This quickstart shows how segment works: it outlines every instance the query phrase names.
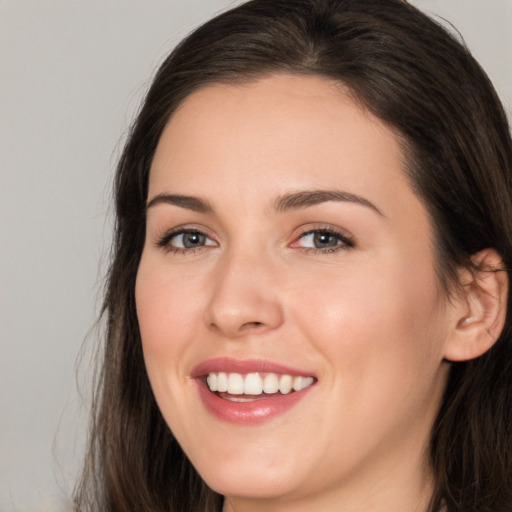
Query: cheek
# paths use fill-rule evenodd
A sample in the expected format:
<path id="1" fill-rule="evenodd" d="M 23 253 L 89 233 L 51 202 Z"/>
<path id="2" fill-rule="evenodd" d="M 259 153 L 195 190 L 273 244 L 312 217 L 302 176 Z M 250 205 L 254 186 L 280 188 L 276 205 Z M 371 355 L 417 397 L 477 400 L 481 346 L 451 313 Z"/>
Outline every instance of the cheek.
<path id="1" fill-rule="evenodd" d="M 166 422 L 178 439 L 187 439 L 188 433 L 193 428 L 193 415 L 189 415 L 190 407 L 190 393 L 194 391 L 186 369 L 190 364 L 194 345 L 193 341 L 200 318 L 197 301 L 197 293 L 193 293 L 198 284 L 191 275 L 189 280 L 182 273 L 170 272 L 166 265 L 154 257 L 143 255 L 137 276 L 135 298 L 145 364 L 148 376 L 155 398 Z M 187 422 L 192 417 L 192 423 Z"/>
<path id="2" fill-rule="evenodd" d="M 376 446 L 384 433 L 397 441 L 420 431 L 425 435 L 437 410 L 446 378 L 445 370 L 442 364 L 442 348 L 446 332 L 434 274 L 427 270 L 420 276 L 421 269 L 416 269 L 416 274 L 397 262 L 397 266 L 388 265 L 384 274 L 381 267 L 359 266 L 318 283 L 304 283 L 304 289 L 316 291 L 294 305 L 297 309 L 293 317 L 301 319 L 301 329 L 327 363 L 322 380 L 333 392 L 334 399 L 330 402 L 328 414 L 332 421 L 324 421 L 324 439 L 340 439 L 340 449 L 348 459 L 358 454 L 351 451 L 351 446 Z M 345 446 L 343 439 L 352 439 L 350 446 Z M 353 419 L 348 423 L 344 421 L 346 417 Z M 415 439 L 424 438 L 418 434 Z"/>
<path id="3" fill-rule="evenodd" d="M 176 373 L 169 371 L 168 365 L 176 366 L 173 370 L 178 370 L 178 363 L 182 358 L 194 325 L 197 325 L 197 318 L 193 319 L 195 315 L 196 307 L 194 296 L 191 292 L 186 280 L 172 278 L 162 266 L 143 256 L 138 271 L 136 283 L 136 300 L 137 314 L 146 364 L 150 379 L 154 385 L 155 373 L 162 373 L 162 377 L 168 378 Z"/>
<path id="4" fill-rule="evenodd" d="M 347 265 L 342 272 L 330 272 L 323 277 L 318 275 L 312 280 L 303 279 L 302 290 L 308 290 L 307 294 L 291 294 L 297 298 L 294 304 L 296 312 L 293 316 L 301 319 L 302 326 L 317 346 L 330 360 L 335 361 L 348 373 L 363 372 L 372 366 L 372 370 L 390 371 L 406 364 L 415 371 L 427 363 L 437 365 L 442 358 L 442 342 L 446 333 L 435 274 L 428 261 L 426 265 L 413 264 L 395 257 L 392 263 L 381 260 L 378 266 L 359 261 L 357 265 Z"/>

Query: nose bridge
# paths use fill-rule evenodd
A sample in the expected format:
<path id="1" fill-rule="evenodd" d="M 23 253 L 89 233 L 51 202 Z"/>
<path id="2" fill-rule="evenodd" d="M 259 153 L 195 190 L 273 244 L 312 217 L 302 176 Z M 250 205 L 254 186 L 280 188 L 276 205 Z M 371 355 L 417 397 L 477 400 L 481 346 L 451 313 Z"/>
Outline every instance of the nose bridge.
<path id="1" fill-rule="evenodd" d="M 283 321 L 283 312 L 275 282 L 277 275 L 277 269 L 271 258 L 263 251 L 256 251 L 252 245 L 252 250 L 248 247 L 241 249 L 232 248 L 221 257 L 217 265 L 213 288 L 206 313 L 206 322 L 209 328 L 217 331 L 224 336 L 233 338 L 256 332 L 261 332 L 278 327 Z"/>

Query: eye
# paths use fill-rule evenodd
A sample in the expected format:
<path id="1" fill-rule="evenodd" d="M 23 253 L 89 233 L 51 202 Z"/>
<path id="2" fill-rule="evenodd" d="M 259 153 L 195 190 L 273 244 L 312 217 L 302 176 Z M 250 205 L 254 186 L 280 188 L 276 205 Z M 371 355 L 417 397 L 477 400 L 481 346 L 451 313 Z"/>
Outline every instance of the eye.
<path id="1" fill-rule="evenodd" d="M 200 232 L 196 231 L 192 231 L 188 232 L 184 232 L 173 235 L 168 242 L 174 247 L 179 248 L 183 248 L 188 249 L 200 247 L 206 245 L 211 245 L 211 240 L 204 234 Z"/>
<path id="2" fill-rule="evenodd" d="M 192 229 L 183 229 L 171 232 L 163 236 L 157 243 L 158 247 L 163 247 L 171 251 L 178 252 L 184 252 L 196 249 L 199 249 L 206 246 L 215 246 L 216 244 L 213 240 L 204 233 L 198 230 Z"/>
<path id="3" fill-rule="evenodd" d="M 309 250 L 313 250 L 321 252 L 331 252 L 340 249 L 344 249 L 354 247 L 354 242 L 348 237 L 337 231 L 330 229 L 315 229 L 303 233 L 291 246 Z"/>

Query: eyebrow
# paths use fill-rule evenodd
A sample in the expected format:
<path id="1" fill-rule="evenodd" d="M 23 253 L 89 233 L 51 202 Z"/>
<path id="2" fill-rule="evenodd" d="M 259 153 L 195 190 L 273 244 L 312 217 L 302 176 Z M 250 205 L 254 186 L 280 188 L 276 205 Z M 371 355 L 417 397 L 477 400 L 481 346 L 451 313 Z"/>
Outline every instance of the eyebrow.
<path id="1" fill-rule="evenodd" d="M 277 212 L 283 212 L 291 210 L 303 209 L 331 201 L 356 203 L 371 209 L 381 216 L 385 215 L 372 203 L 368 200 L 360 196 L 347 192 L 336 190 L 312 190 L 310 191 L 302 191 L 283 195 L 277 198 L 273 206 Z M 161 193 L 155 196 L 147 203 L 146 210 L 161 204 L 169 204 L 200 213 L 213 213 L 214 209 L 208 201 L 199 197 L 176 194 Z"/>
<path id="2" fill-rule="evenodd" d="M 357 203 L 373 210 L 381 216 L 385 215 L 372 203 L 368 200 L 360 196 L 347 192 L 336 190 L 312 190 L 310 191 L 302 191 L 281 196 L 275 201 L 275 209 L 279 212 L 307 208 L 323 203 L 333 201 Z"/>
<path id="3" fill-rule="evenodd" d="M 173 205 L 190 210 L 200 213 L 213 213 L 213 207 L 207 201 L 197 197 L 175 194 L 170 194 L 162 193 L 153 197 L 146 205 L 146 211 L 154 206 L 161 204 L 168 204 Z"/>

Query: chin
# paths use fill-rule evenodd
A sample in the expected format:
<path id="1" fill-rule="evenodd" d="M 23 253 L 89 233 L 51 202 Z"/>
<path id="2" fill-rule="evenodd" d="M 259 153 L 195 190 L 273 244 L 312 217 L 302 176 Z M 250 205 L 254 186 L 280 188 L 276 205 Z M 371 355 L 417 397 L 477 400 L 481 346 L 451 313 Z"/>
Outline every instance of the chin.
<path id="1" fill-rule="evenodd" d="M 226 496 L 234 496 L 249 499 L 276 499 L 294 493 L 299 486 L 296 480 L 297 475 L 293 473 L 289 474 L 286 468 L 278 467 L 266 467 L 260 464 L 253 463 L 249 468 L 241 464 L 227 465 L 221 464 L 203 471 L 198 472 L 209 487 L 219 494 Z"/>

